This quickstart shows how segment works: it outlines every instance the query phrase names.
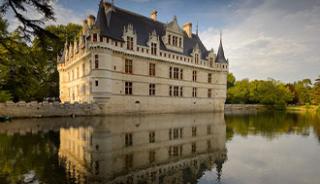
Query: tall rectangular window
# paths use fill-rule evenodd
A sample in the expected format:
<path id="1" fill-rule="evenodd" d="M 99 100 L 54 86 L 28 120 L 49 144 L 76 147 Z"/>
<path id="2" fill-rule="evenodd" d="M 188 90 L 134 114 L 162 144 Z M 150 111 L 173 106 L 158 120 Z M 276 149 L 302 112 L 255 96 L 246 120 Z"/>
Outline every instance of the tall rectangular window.
<path id="1" fill-rule="evenodd" d="M 149 132 L 149 143 L 154 143 L 155 141 L 155 131 L 151 131 L 153 132 Z"/>
<path id="2" fill-rule="evenodd" d="M 133 37 L 127 36 L 127 49 L 129 50 L 133 50 Z"/>
<path id="3" fill-rule="evenodd" d="M 155 43 L 151 43 L 151 54 L 153 55 L 157 55 L 157 44 Z"/>
<path id="4" fill-rule="evenodd" d="M 183 87 L 180 87 L 180 96 L 183 97 Z"/>
<path id="5" fill-rule="evenodd" d="M 208 89 L 208 98 L 211 98 L 212 96 L 212 89 Z"/>
<path id="6" fill-rule="evenodd" d="M 208 83 L 212 83 L 212 74 L 210 73 L 208 73 Z"/>
<path id="7" fill-rule="evenodd" d="M 132 82 L 125 82 L 125 94 L 128 95 L 132 95 Z"/>
<path id="8" fill-rule="evenodd" d="M 192 153 L 196 153 L 196 143 L 192 143 Z"/>
<path id="9" fill-rule="evenodd" d="M 169 86 L 169 96 L 172 96 L 172 86 Z"/>
<path id="10" fill-rule="evenodd" d="M 183 69 L 180 69 L 180 79 L 183 80 Z"/>
<path id="11" fill-rule="evenodd" d="M 125 145 L 126 147 L 131 146 L 133 145 L 132 134 L 133 133 L 126 133 L 125 136 Z"/>
<path id="12" fill-rule="evenodd" d="M 197 88 L 194 87 L 192 93 L 192 97 L 197 97 Z"/>
<path id="13" fill-rule="evenodd" d="M 97 34 L 95 34 L 97 33 L 93 34 L 93 42 L 97 42 Z"/>
<path id="14" fill-rule="evenodd" d="M 170 46 L 171 44 L 171 35 L 168 35 L 168 42 Z"/>
<path id="15" fill-rule="evenodd" d="M 192 128 L 192 137 L 195 137 L 197 134 L 197 128 L 198 127 L 194 126 Z"/>
<path id="16" fill-rule="evenodd" d="M 133 154 L 128 154 L 126 155 L 125 156 L 125 168 L 128 169 L 132 168 L 133 166 Z"/>
<path id="17" fill-rule="evenodd" d="M 178 86 L 174 86 L 174 96 L 179 96 L 179 87 Z"/>
<path id="18" fill-rule="evenodd" d="M 175 67 L 174 68 L 174 73 L 173 78 L 175 79 L 179 79 L 179 68 Z"/>
<path id="19" fill-rule="evenodd" d="M 151 96 L 155 96 L 155 84 L 149 84 L 149 95 Z"/>
<path id="20" fill-rule="evenodd" d="M 193 73 L 193 81 L 197 81 L 197 71 L 194 70 Z"/>
<path id="21" fill-rule="evenodd" d="M 195 64 L 199 64 L 199 54 L 196 53 L 195 56 L 194 60 L 195 58 Z"/>
<path id="22" fill-rule="evenodd" d="M 99 81 L 97 80 L 95 80 L 95 85 L 96 87 L 99 86 Z"/>
<path id="23" fill-rule="evenodd" d="M 154 63 L 150 63 L 149 66 L 149 75 L 151 76 L 155 76 L 156 73 L 155 68 L 155 64 Z"/>
<path id="24" fill-rule="evenodd" d="M 86 66 L 84 62 L 82 65 L 82 76 L 86 75 L 85 74 Z"/>
<path id="25" fill-rule="evenodd" d="M 131 73 L 133 73 L 132 70 L 133 72 L 133 67 L 132 60 L 128 59 L 125 59 L 125 73 L 133 74 Z"/>
<path id="26" fill-rule="evenodd" d="M 99 67 L 99 55 L 96 54 L 95 57 L 95 69 L 98 69 Z"/>
<path id="27" fill-rule="evenodd" d="M 182 38 L 179 38 L 179 47 L 182 47 Z"/>
<path id="28" fill-rule="evenodd" d="M 153 150 L 149 152 L 149 163 L 151 163 L 155 162 L 155 151 Z"/>
<path id="29" fill-rule="evenodd" d="M 171 80 L 172 76 L 172 67 L 169 67 L 169 77 Z"/>
<path id="30" fill-rule="evenodd" d="M 213 58 L 211 56 L 209 59 L 210 67 L 213 67 Z"/>
<path id="31" fill-rule="evenodd" d="M 76 72 L 77 70 L 77 78 L 79 78 L 79 68 L 78 66 Z"/>

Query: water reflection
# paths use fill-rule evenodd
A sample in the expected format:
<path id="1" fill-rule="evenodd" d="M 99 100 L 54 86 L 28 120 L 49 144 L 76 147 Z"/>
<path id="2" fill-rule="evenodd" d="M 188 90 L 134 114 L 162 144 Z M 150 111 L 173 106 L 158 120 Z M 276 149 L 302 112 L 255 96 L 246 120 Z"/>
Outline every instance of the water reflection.
<path id="1" fill-rule="evenodd" d="M 0 124 L 0 184 L 19 183 L 22 175 L 33 170 L 41 183 L 55 184 L 60 183 L 105 183 L 126 184 L 135 183 L 140 184 L 151 183 L 257 183 L 250 180 L 252 172 L 259 169 L 269 171 L 269 175 L 263 174 L 266 179 L 262 180 L 257 179 L 258 183 L 266 183 L 273 177 L 266 178 L 267 176 L 276 174 L 282 177 L 282 183 L 288 183 L 290 174 L 299 175 L 287 168 L 279 170 L 275 173 L 271 172 L 275 170 L 273 164 L 265 164 L 266 159 L 270 163 L 273 159 L 275 164 L 286 165 L 292 162 L 292 168 L 298 167 L 290 159 L 289 155 L 300 161 L 299 167 L 305 172 L 301 177 L 308 176 L 316 180 L 318 176 L 309 170 L 319 171 L 317 151 L 309 151 L 320 149 L 313 143 L 320 143 L 320 124 L 319 117 L 310 114 L 259 113 L 253 114 L 224 115 L 220 114 L 187 114 L 157 115 L 122 117 L 105 117 L 34 119 L 25 120 L 21 119 L 5 124 Z M 262 147 L 266 152 L 258 154 Z M 304 150 L 298 149 L 302 146 L 309 148 Z M 226 144 L 228 145 L 228 162 Z M 294 155 L 288 154 L 292 152 L 296 153 Z"/>
<path id="2" fill-rule="evenodd" d="M 222 166 L 226 159 L 226 127 L 223 114 L 211 114 L 175 115 L 154 115 L 144 116 L 79 118 L 16 120 L 7 124 L 0 124 L 0 183 L 19 183 L 23 174 L 27 173 L 32 170 L 36 172 L 36 177 L 43 183 L 148 183 L 197 183 L 198 179 L 202 177 L 205 171 L 211 170 L 217 173 L 216 181 L 220 181 Z"/>
<path id="3" fill-rule="evenodd" d="M 246 114 L 231 114 L 226 116 L 226 123 L 227 139 L 231 141 L 234 135 L 240 135 L 245 137 L 249 135 L 257 135 L 265 137 L 269 139 L 273 139 L 278 137 L 284 134 L 292 134 L 304 136 L 309 136 L 311 130 L 315 134 L 320 142 L 320 117 L 316 114 L 304 114 L 294 113 L 272 112 L 266 112 L 268 113 Z"/>
<path id="4" fill-rule="evenodd" d="M 75 128 L 60 128 L 60 141 L 59 158 L 64 162 L 68 172 L 72 178 L 77 178 L 78 183 L 92 183 L 93 181 L 105 183 L 195 183 L 202 176 L 204 171 L 217 167 L 219 173 L 226 158 L 225 137 L 225 126 L 223 114 L 208 115 L 203 114 L 199 115 L 168 115 L 136 117 L 116 117 L 100 119 L 95 119 L 91 122 L 94 126 L 81 127 Z"/>

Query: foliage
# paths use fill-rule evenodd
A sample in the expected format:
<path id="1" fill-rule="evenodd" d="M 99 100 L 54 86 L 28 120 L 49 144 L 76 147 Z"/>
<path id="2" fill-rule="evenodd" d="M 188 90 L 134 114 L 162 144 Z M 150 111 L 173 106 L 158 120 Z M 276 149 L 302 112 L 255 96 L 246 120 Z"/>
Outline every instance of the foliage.
<path id="1" fill-rule="evenodd" d="M 234 86 L 236 81 L 236 80 L 235 76 L 231 73 L 228 73 L 227 78 L 227 89 L 228 89 Z"/>
<path id="2" fill-rule="evenodd" d="M 31 42 L 31 38 L 36 36 L 42 39 L 48 36 L 55 39 L 55 36 L 43 28 L 42 27 L 45 21 L 51 20 L 55 20 L 54 15 L 53 7 L 49 4 L 53 1 L 51 0 L 2 0 L 0 4 L 0 15 L 4 15 L 9 11 L 11 11 L 15 17 L 21 24 L 17 29 L 17 30 L 24 39 Z M 37 20 L 29 16 L 31 12 L 43 16 Z M 3 39 L 0 39 L 0 43 L 2 43 Z"/>
<path id="3" fill-rule="evenodd" d="M 320 105 L 320 75 L 318 79 L 316 79 L 316 81 L 312 90 L 311 97 L 312 95 L 312 103 L 315 104 Z"/>
<path id="4" fill-rule="evenodd" d="M 73 24 L 70 24 L 66 26 L 61 25 L 57 26 L 50 26 L 45 29 L 55 35 L 60 39 L 57 39 L 46 38 L 42 41 L 37 37 L 33 40 L 32 45 L 28 45 L 20 35 L 16 32 L 10 33 L 12 34 L 7 33 L 7 26 L 6 22 L 0 19 L 0 34 L 4 35 L 6 39 L 6 43 L 0 46 L 1 59 L 0 66 L 0 90 L 8 91 L 11 94 L 14 101 L 22 100 L 27 101 L 36 100 L 40 101 L 45 97 L 58 97 L 59 93 L 58 89 L 58 73 L 56 69 L 56 57 L 58 53 L 60 53 L 64 45 L 65 40 L 68 39 L 73 40 L 80 30 L 81 26 Z M 47 47 L 42 47 L 44 42 Z"/>
<path id="5" fill-rule="evenodd" d="M 230 88 L 227 95 L 229 103 L 256 103 L 272 105 L 284 105 L 292 99 L 292 95 L 287 87 L 282 83 L 277 81 L 271 80 L 266 81 L 258 80 L 250 81 L 247 79 L 235 82 L 235 86 Z"/>
<path id="6" fill-rule="evenodd" d="M 0 102 L 5 102 L 11 100 L 12 98 L 11 94 L 7 91 L 0 91 Z"/>

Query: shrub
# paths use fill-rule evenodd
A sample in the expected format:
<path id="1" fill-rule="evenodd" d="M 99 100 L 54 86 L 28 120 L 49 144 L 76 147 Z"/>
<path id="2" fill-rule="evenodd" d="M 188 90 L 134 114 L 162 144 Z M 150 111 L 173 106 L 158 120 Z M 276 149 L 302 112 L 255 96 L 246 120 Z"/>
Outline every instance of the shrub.
<path id="1" fill-rule="evenodd" d="M 5 102 L 11 100 L 12 98 L 11 94 L 7 91 L 0 91 L 0 102 Z"/>

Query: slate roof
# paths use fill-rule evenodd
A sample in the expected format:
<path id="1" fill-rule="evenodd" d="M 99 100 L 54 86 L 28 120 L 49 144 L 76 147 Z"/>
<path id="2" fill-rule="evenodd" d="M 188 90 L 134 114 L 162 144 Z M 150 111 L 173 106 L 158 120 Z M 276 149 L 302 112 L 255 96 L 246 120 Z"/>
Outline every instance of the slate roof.
<path id="1" fill-rule="evenodd" d="M 163 23 L 159 21 L 155 21 L 148 17 L 131 12 L 112 5 L 109 3 L 100 1 L 99 9 L 95 25 L 100 31 L 100 34 L 104 36 L 110 37 L 117 40 L 123 41 L 122 37 L 124 28 L 126 26 L 129 24 L 133 25 L 133 29 L 137 32 L 137 44 L 139 45 L 146 46 L 150 34 L 155 30 L 157 34 L 160 38 L 165 35 L 166 29 L 167 24 Z M 182 54 L 189 56 L 192 52 L 194 47 L 198 44 L 199 48 L 201 52 L 202 59 L 207 59 L 208 51 L 205 47 L 197 34 L 192 34 L 192 37 L 190 38 L 184 33 L 184 37 L 184 49 Z M 175 52 L 166 48 L 161 38 L 160 40 L 160 46 L 161 50 L 165 50 Z M 102 3 L 107 3 L 113 9 L 105 11 Z"/>
<path id="2" fill-rule="evenodd" d="M 218 63 L 228 63 L 228 61 L 225 57 L 223 48 L 222 43 L 221 36 L 220 38 L 220 42 L 218 51 L 215 62 Z"/>

